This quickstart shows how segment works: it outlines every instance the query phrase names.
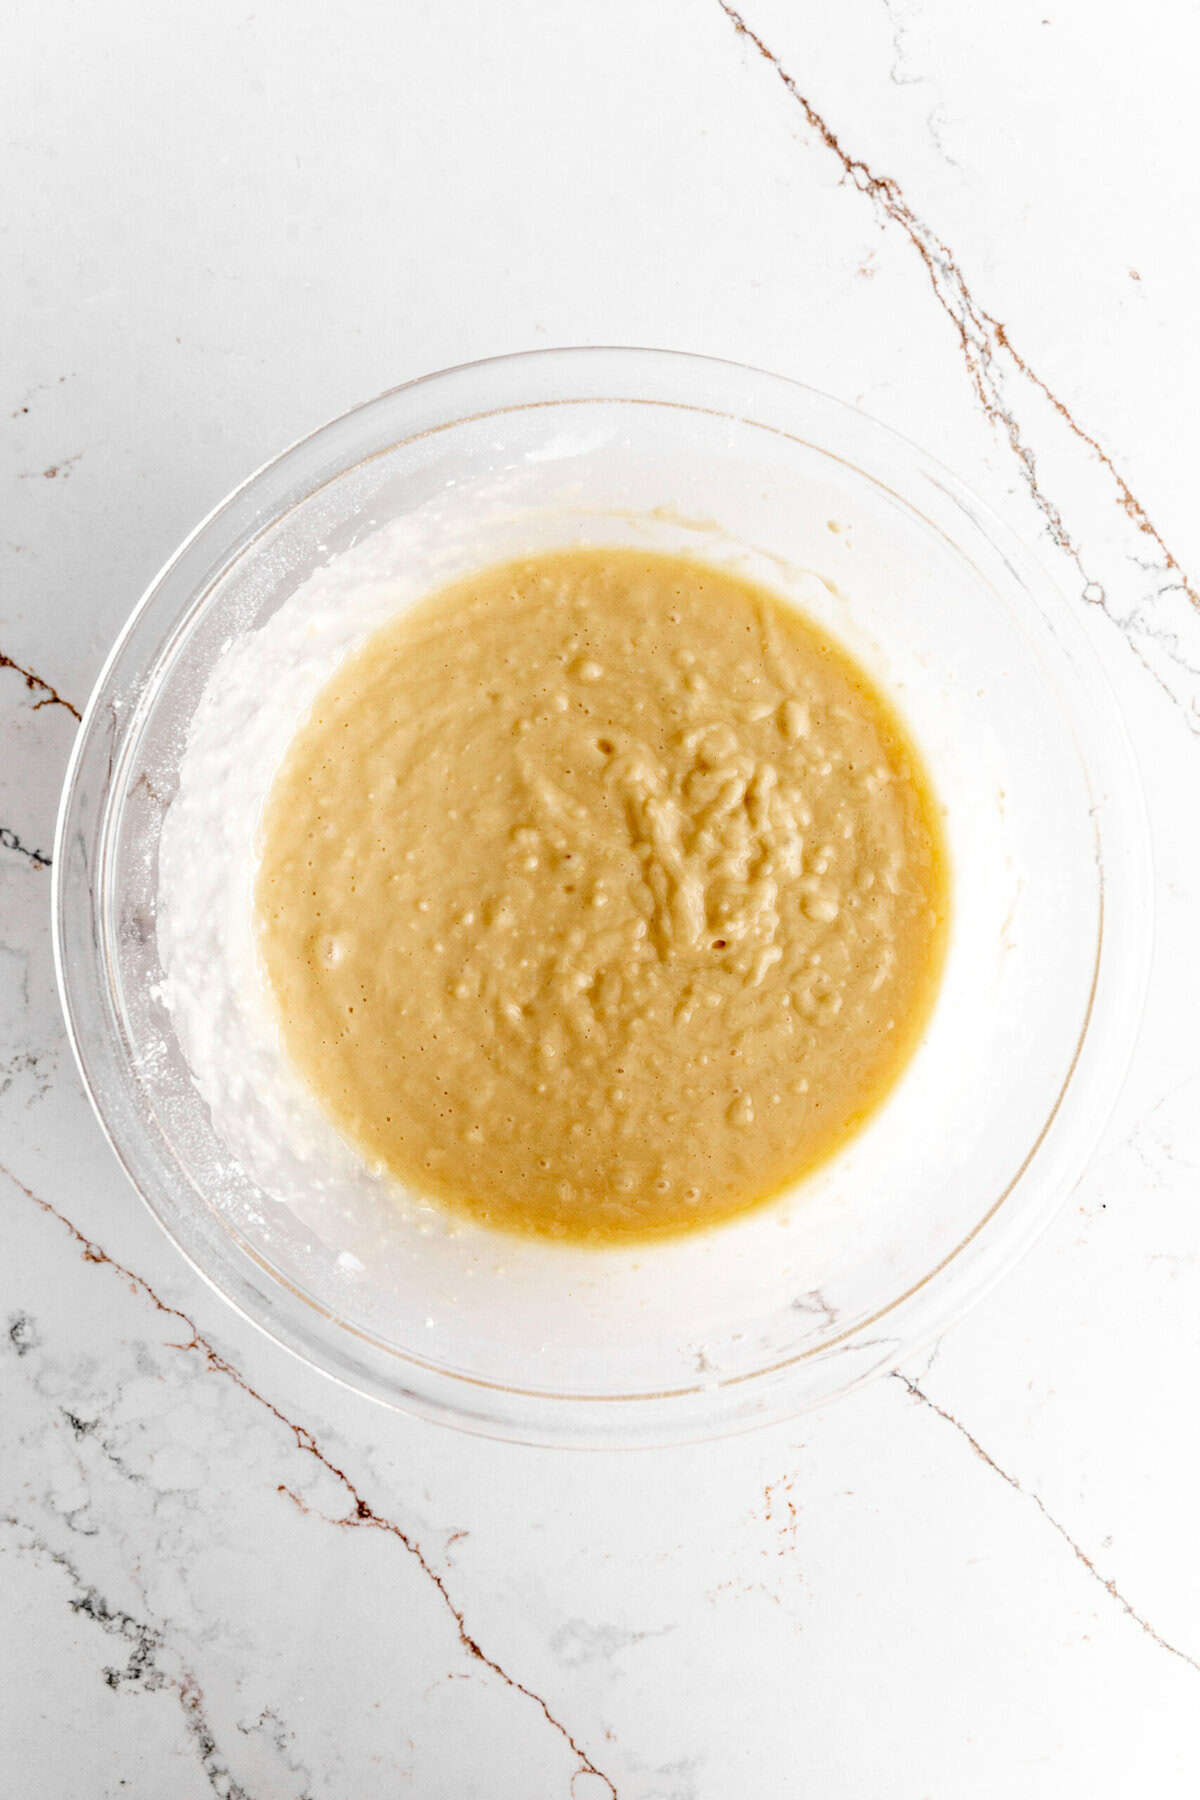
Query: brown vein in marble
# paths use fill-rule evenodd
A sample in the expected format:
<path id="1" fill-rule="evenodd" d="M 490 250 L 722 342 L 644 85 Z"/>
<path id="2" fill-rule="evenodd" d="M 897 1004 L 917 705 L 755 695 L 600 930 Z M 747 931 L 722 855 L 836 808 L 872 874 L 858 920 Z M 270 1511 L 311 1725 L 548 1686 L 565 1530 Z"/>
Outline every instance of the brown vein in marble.
<path id="1" fill-rule="evenodd" d="M 1012 1489 L 1032 1503 L 1046 1521 L 1066 1544 L 1087 1572 L 1154 1643 L 1200 1674 L 1200 1661 L 1162 1636 L 1119 1590 L 1114 1579 L 1105 1579 L 1088 1555 L 1066 1529 L 1049 1511 L 1039 1495 L 1023 1486 L 1019 1479 L 1002 1467 L 956 1417 L 928 1396 L 917 1383 L 901 1371 L 893 1371 L 894 1377 L 902 1383 L 912 1398 L 934 1413 L 963 1437 L 976 1456 Z"/>
<path id="2" fill-rule="evenodd" d="M 794 1484 L 791 1478 L 784 1478 L 774 1483 L 767 1484 L 764 1491 L 765 1521 L 776 1526 L 780 1542 L 776 1554 L 781 1557 L 796 1548 L 799 1519 L 798 1508 L 793 1498 Z"/>
<path id="3" fill-rule="evenodd" d="M 42 868 L 50 868 L 51 858 L 40 851 L 26 847 L 10 828 L 0 826 L 0 847 L 19 854 L 27 859 L 32 865 Z"/>
<path id="4" fill-rule="evenodd" d="M 764 41 L 727 0 L 717 2 L 737 33 L 749 42 L 774 71 L 816 135 L 841 165 L 844 173 L 910 241 L 927 271 L 936 299 L 954 325 L 977 399 L 990 422 L 1002 431 L 1021 467 L 1031 495 L 1043 515 L 1054 543 L 1072 558 L 1087 582 L 1080 555 L 1059 510 L 1041 486 L 1033 451 L 1025 442 L 1015 418 L 1003 403 L 997 359 L 1001 355 L 1043 396 L 1077 440 L 1095 457 L 1115 485 L 1118 505 L 1137 530 L 1153 543 L 1164 565 L 1194 605 L 1200 606 L 1200 595 L 1125 479 L 1097 439 L 1076 421 L 1070 410 L 1016 348 L 1006 327 L 975 300 L 949 246 L 917 217 L 894 177 L 876 174 L 864 161 L 845 150 L 836 134 Z"/>
<path id="5" fill-rule="evenodd" d="M 18 474 L 18 479 L 29 480 L 43 479 L 48 480 L 68 478 L 71 469 L 81 460 L 83 453 L 79 452 L 41 470 L 23 471 Z"/>
<path id="6" fill-rule="evenodd" d="M 32 670 L 18 663 L 0 651 L 0 669 L 10 669 L 24 680 L 27 689 L 43 696 L 34 703 L 34 711 L 46 706 L 61 706 L 78 721 L 82 718 L 79 710 L 50 684 Z"/>
<path id="7" fill-rule="evenodd" d="M 115 1259 L 78 1229 L 70 1219 L 1 1164 L 0 1173 L 45 1214 L 58 1222 L 76 1242 L 85 1261 L 106 1266 L 136 1294 L 150 1303 L 162 1316 L 178 1321 L 189 1334 L 187 1339 L 167 1346 L 202 1357 L 210 1371 L 225 1377 L 292 1434 L 297 1449 L 310 1457 L 335 1479 L 345 1493 L 352 1509 L 344 1516 L 333 1518 L 319 1512 L 314 1515 L 339 1528 L 378 1530 L 398 1541 L 430 1580 L 453 1619 L 461 1646 L 469 1656 L 495 1675 L 505 1686 L 531 1701 L 579 1760 L 579 1773 L 591 1774 L 604 1784 L 612 1800 L 618 1800 L 615 1784 L 592 1760 L 567 1727 L 551 1711 L 546 1701 L 489 1656 L 468 1629 L 464 1617 L 442 1577 L 429 1561 L 419 1544 L 398 1524 L 373 1510 L 351 1478 L 326 1455 L 309 1429 L 291 1419 L 257 1389 L 201 1334 L 188 1313 L 160 1299 L 146 1279 Z M 280 1484 L 278 1490 L 306 1511 L 311 1509 L 291 1490 Z"/>

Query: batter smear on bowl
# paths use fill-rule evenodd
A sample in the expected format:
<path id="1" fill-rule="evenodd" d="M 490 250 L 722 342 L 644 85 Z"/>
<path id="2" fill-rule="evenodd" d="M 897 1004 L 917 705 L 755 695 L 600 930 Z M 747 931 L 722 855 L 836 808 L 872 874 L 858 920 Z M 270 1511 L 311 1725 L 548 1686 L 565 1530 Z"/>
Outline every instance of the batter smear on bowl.
<path id="1" fill-rule="evenodd" d="M 915 1047 L 935 996 L 946 938 L 948 876 L 937 807 L 916 751 L 890 704 L 844 650 L 781 598 L 743 578 L 679 557 L 597 546 L 542 554 L 474 574 L 384 626 L 336 672 L 294 740 L 268 797 L 256 891 L 258 940 L 288 1052 L 343 1133 L 411 1189 L 500 1228 L 599 1243 L 665 1235 L 716 1222 L 774 1196 L 836 1151 L 885 1099 Z"/>

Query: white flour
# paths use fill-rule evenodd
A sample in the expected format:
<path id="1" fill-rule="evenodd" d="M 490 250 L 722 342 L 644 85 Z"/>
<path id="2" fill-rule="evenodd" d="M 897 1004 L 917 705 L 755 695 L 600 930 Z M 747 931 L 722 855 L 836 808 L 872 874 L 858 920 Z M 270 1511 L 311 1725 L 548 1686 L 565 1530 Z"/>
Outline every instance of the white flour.
<path id="1" fill-rule="evenodd" d="M 344 658 L 390 616 L 419 598 L 429 587 L 428 564 L 412 552 L 412 527 L 402 522 L 383 530 L 314 573 L 263 627 L 228 643 L 204 691 L 189 730 L 176 796 L 167 812 L 160 841 L 157 933 L 164 979 L 162 996 L 216 1131 L 249 1174 L 326 1236 L 337 1217 L 386 1185 L 326 1117 L 285 1054 L 255 940 L 253 898 L 260 818 L 275 771 L 315 698 Z"/>

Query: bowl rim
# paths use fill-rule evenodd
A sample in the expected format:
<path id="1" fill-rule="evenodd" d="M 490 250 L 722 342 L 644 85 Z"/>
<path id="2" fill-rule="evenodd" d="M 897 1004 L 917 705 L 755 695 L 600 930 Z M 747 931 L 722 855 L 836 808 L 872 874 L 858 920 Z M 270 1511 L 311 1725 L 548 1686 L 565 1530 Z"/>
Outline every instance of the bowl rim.
<path id="1" fill-rule="evenodd" d="M 208 1286 L 258 1329 L 329 1378 L 392 1407 L 483 1435 L 524 1442 L 588 1447 L 693 1441 L 753 1428 L 819 1405 L 853 1388 L 943 1332 L 1015 1264 L 1049 1222 L 1082 1170 L 1123 1084 L 1143 1007 L 1152 945 L 1152 880 L 1148 823 L 1137 766 L 1116 698 L 1076 613 L 1038 561 L 994 511 L 917 444 L 859 409 L 791 377 L 721 358 L 634 346 L 567 346 L 510 353 L 451 366 L 385 389 L 294 440 L 229 491 L 191 530 L 148 583 L 101 665 L 71 750 L 56 825 L 52 875 L 52 940 L 57 983 L 72 1052 L 93 1110 L 123 1169 L 152 1216 Z M 1104 730 L 1091 732 L 1110 781 L 1092 808 L 1096 837 L 1099 913 L 1095 966 L 1074 1055 L 1040 1130 L 1006 1185 L 964 1236 L 915 1283 L 836 1337 L 765 1366 L 687 1388 L 604 1395 L 530 1389 L 455 1371 L 375 1338 L 287 1278 L 222 1219 L 225 1241 L 269 1283 L 267 1290 L 245 1269 L 209 1266 L 182 1238 L 139 1164 L 138 1150 L 102 1102 L 100 1066 L 129 1082 L 114 1033 L 104 1046 L 91 1042 L 79 1016 L 79 984 L 104 985 L 102 930 L 91 932 L 92 966 L 81 970 L 71 950 L 68 846 L 84 812 L 79 779 L 122 662 L 137 632 L 177 568 L 269 480 L 416 391 L 539 368 L 552 374 L 583 363 L 596 373 L 615 360 L 625 388 L 652 371 L 679 373 L 677 397 L 613 391 L 578 397 L 568 389 L 539 400 L 511 398 L 476 412 L 451 409 L 437 425 L 398 435 L 387 445 L 336 464 L 285 505 L 275 505 L 252 533 L 226 544 L 220 575 L 296 505 L 379 454 L 447 426 L 532 405 L 566 405 L 585 397 L 617 404 L 644 401 L 733 417 L 728 407 L 705 406 L 682 391 L 689 381 L 742 379 L 759 383 L 814 409 L 933 480 L 1006 564 L 1077 686 L 1083 686 Z M 1019 1212 L 1009 1211 L 1006 1232 L 989 1231 L 1039 1155 L 1065 1107 L 1096 1026 L 1099 1000 L 1124 1029 L 1108 1031 L 1106 1053 L 1077 1104 L 1069 1146 L 1059 1146 L 1057 1166 Z M 203 604 L 217 577 L 211 573 L 171 615 L 153 648 L 151 664 Z M 1135 924 L 1116 956 L 1105 952 L 1106 923 L 1111 924 L 1114 868 L 1119 878 L 1119 912 Z M 405 1380 L 384 1379 L 353 1357 L 347 1338 L 388 1356 Z M 117 753 L 96 805 L 96 843 L 106 847 Z M 278 1316 L 279 1289 L 304 1302 L 309 1316 L 296 1325 Z M 841 1355 L 844 1366 L 825 1382 L 804 1384 L 796 1375 Z M 1102 852 L 1105 808 L 1121 855 L 1107 867 Z M 136 740 L 137 705 L 119 728 L 119 749 Z M 89 874 L 87 901 L 96 908 L 105 890 L 102 860 L 98 882 Z M 878 1340 L 870 1335 L 885 1319 L 908 1328 Z M 963 1252 L 986 1236 L 988 1255 L 963 1263 Z M 888 486 L 856 453 L 852 465 L 879 485 Z M 840 452 L 817 440 L 814 447 L 836 460 Z M 1093 758 L 1080 752 L 1091 785 Z M 752 408 L 736 416 L 757 425 Z M 321 1326 L 343 1334 L 335 1345 Z M 736 1397 L 753 1388 L 749 1406 Z"/>

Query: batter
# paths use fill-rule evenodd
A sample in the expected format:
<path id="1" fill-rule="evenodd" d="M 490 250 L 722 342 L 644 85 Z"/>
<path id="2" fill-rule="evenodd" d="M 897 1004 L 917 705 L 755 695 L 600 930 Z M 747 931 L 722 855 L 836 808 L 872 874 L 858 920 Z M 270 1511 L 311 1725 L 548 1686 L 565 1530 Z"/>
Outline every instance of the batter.
<path id="1" fill-rule="evenodd" d="M 926 1021 L 942 968 L 948 883 L 936 805 L 914 749 L 890 705 L 842 649 L 767 589 L 682 557 L 589 547 L 537 556 L 475 574 L 385 626 L 337 671 L 294 741 L 269 794 L 256 894 L 259 945 L 289 1053 L 343 1133 L 412 1189 L 504 1229 L 600 1243 L 676 1233 L 727 1217 L 770 1197 L 830 1155 L 870 1116 L 897 1079 Z"/>

